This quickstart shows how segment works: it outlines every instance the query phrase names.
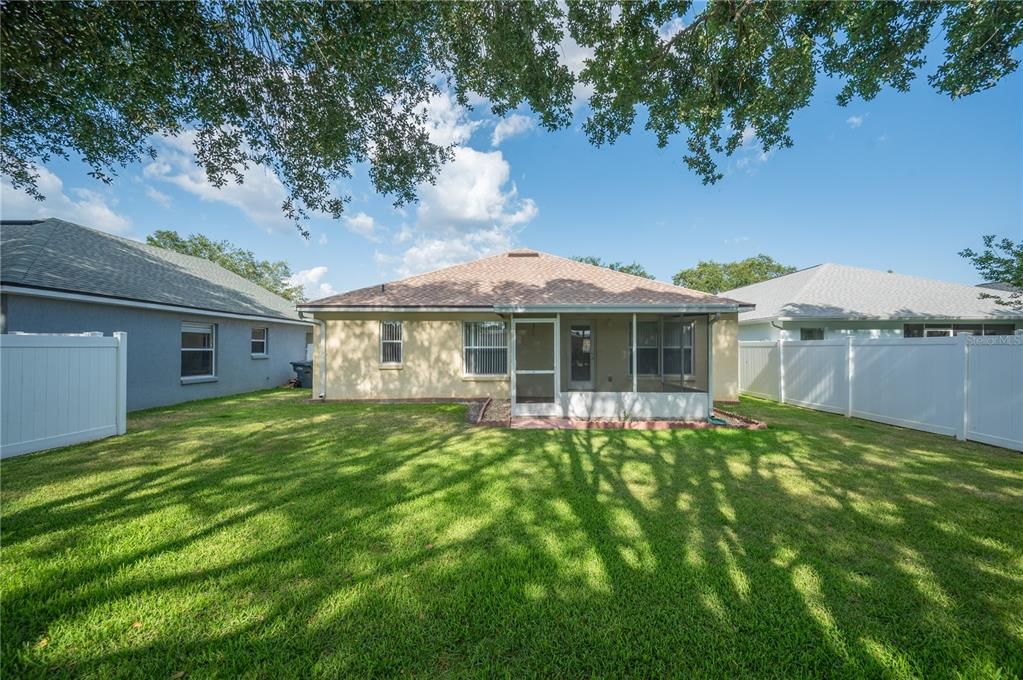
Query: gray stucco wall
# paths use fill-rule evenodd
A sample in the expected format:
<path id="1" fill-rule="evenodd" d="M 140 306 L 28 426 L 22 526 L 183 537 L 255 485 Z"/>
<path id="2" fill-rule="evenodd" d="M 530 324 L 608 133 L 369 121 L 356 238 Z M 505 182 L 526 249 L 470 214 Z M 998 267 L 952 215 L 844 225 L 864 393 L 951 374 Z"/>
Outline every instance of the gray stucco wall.
<path id="1" fill-rule="evenodd" d="M 127 408 L 134 410 L 250 391 L 282 385 L 294 375 L 290 362 L 305 359 L 306 333 L 311 333 L 313 327 L 258 321 L 249 321 L 72 301 L 55 300 L 5 293 L 3 297 L 3 332 L 43 332 L 50 333 L 100 331 L 107 335 L 115 331 L 125 331 L 128 335 Z M 216 381 L 182 385 L 180 374 L 180 336 L 181 322 L 216 323 Z M 269 327 L 269 358 L 254 359 L 249 352 L 252 327 Z"/>

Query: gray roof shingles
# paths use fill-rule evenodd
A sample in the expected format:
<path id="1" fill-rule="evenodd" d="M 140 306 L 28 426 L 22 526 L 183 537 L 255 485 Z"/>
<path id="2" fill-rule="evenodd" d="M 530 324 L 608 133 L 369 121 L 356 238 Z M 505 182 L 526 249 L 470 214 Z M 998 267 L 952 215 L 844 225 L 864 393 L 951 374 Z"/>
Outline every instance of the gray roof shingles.
<path id="1" fill-rule="evenodd" d="M 733 306 L 745 304 L 734 300 L 639 277 L 537 251 L 522 249 L 507 252 L 397 281 L 355 290 L 307 303 L 311 307 L 467 307 L 567 305 L 594 306 L 635 306 L 658 305 L 683 307 L 690 306 Z"/>
<path id="2" fill-rule="evenodd" d="M 755 311 L 740 314 L 740 323 L 778 318 L 831 319 L 978 319 L 1023 318 L 1022 313 L 980 297 L 985 290 L 974 286 L 830 263 L 826 263 L 752 285 L 728 291 L 723 294 L 751 301 L 756 305 Z"/>
<path id="3" fill-rule="evenodd" d="M 51 218 L 39 221 L 7 221 L 0 223 L 0 283 L 14 285 L 199 309 L 209 311 L 258 316 L 286 320 L 298 320 L 298 313 L 293 303 L 210 261 L 151 246 L 65 221 Z"/>

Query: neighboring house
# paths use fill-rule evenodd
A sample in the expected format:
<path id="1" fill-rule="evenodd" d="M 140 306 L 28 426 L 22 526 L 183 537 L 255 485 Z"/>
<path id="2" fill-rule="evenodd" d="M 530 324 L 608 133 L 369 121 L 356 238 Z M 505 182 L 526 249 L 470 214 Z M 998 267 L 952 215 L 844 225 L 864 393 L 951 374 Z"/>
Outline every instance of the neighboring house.
<path id="1" fill-rule="evenodd" d="M 756 305 L 755 310 L 739 314 L 739 340 L 817 340 L 855 335 L 861 337 L 917 337 L 954 335 L 966 332 L 978 335 L 1012 335 L 1016 329 L 1023 329 L 1023 314 L 979 296 L 989 290 L 979 287 L 835 264 L 822 264 L 756 284 L 727 291 L 723 295 L 748 301 Z"/>
<path id="2" fill-rule="evenodd" d="M 51 219 L 32 221 L 2 221 L 0 225 L 0 332 L 56 333 L 125 331 L 128 335 L 127 408 L 132 410 L 236 393 L 281 385 L 294 375 L 289 362 L 305 360 L 307 342 L 311 342 L 311 324 L 300 319 L 294 304 L 211 262 L 115 236 L 61 220 Z"/>
<path id="3" fill-rule="evenodd" d="M 701 419 L 709 416 L 709 384 L 716 400 L 735 401 L 738 393 L 737 314 L 753 307 L 729 298 L 694 291 L 531 250 L 517 250 L 417 276 L 321 299 L 298 307 L 317 321 L 314 367 L 314 394 L 329 399 L 457 399 L 490 397 L 511 400 L 513 414 L 605 418 L 668 418 Z"/>

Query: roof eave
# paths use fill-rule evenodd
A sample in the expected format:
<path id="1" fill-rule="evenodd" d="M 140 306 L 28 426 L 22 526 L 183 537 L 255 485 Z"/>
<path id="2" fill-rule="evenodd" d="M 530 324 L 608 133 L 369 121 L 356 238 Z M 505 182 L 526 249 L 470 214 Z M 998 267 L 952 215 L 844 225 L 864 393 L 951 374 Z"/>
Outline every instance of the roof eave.
<path id="1" fill-rule="evenodd" d="M 390 313 L 399 312 L 494 312 L 495 308 L 491 306 L 466 306 L 444 305 L 425 306 L 395 305 L 327 305 L 303 304 L 297 306 L 298 312 L 327 312 L 346 313 L 369 312 L 386 312 Z"/>
<path id="2" fill-rule="evenodd" d="M 289 317 L 243 312 L 231 312 L 220 310 L 157 302 L 78 291 L 56 289 L 3 282 L 0 285 L 1 293 L 88 303 L 189 314 L 195 315 L 296 325 L 309 326 L 312 323 L 296 317 Z"/>
<path id="3" fill-rule="evenodd" d="M 594 312 L 613 313 L 646 313 L 667 312 L 690 313 L 723 312 L 732 312 L 751 311 L 755 307 L 729 303 L 678 303 L 676 304 L 544 304 L 532 305 L 494 305 L 493 310 L 502 313 L 532 313 L 547 312 L 566 313 L 579 312 L 590 313 Z"/>

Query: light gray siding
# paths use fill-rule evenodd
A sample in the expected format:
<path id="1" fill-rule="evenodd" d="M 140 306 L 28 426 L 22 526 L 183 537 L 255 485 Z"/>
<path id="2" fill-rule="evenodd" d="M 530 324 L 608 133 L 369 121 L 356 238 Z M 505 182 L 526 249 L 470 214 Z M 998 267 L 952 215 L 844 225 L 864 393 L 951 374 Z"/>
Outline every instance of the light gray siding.
<path id="1" fill-rule="evenodd" d="M 739 341 L 748 341 L 801 340 L 800 328 L 823 328 L 825 340 L 842 339 L 851 335 L 858 338 L 881 338 L 902 337 L 904 324 L 909 323 L 943 323 L 944 319 L 880 320 L 827 320 L 776 321 L 773 326 L 770 322 L 740 322 L 739 331 Z M 1012 319 L 986 319 L 974 321 L 956 319 L 954 323 L 1015 324 L 1016 329 L 1023 329 L 1023 323 Z"/>
<path id="2" fill-rule="evenodd" d="M 4 293 L 3 298 L 3 332 L 42 332 L 51 333 L 101 331 L 106 335 L 114 331 L 126 331 L 128 336 L 127 408 L 135 410 L 268 388 L 284 384 L 294 375 L 289 362 L 305 359 L 306 335 L 313 329 L 300 325 L 213 317 L 74 301 L 57 300 Z M 216 381 L 182 385 L 180 375 L 180 339 L 181 322 L 216 323 Z M 269 327 L 269 358 L 254 359 L 249 351 L 252 327 Z"/>

